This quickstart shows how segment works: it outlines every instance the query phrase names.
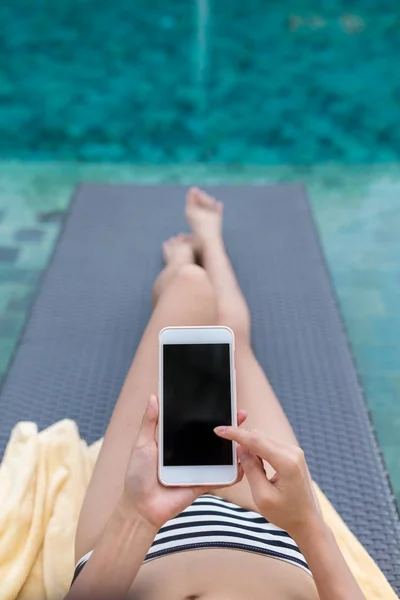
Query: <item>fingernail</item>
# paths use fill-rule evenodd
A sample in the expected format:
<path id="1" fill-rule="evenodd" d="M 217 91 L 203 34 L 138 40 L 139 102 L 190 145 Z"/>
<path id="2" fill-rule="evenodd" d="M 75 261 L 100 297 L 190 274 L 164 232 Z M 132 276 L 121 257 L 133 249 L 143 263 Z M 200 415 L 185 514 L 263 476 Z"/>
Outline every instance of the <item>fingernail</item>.
<path id="1" fill-rule="evenodd" d="M 227 427 L 225 426 L 219 426 L 214 428 L 214 432 L 219 434 L 224 433 L 227 429 Z"/>

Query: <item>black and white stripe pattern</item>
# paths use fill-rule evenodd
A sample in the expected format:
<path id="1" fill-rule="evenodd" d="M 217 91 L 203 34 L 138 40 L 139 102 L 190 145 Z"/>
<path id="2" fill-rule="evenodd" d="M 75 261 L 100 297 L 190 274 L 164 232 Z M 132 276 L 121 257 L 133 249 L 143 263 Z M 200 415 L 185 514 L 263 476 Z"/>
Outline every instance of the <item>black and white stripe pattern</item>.
<path id="1" fill-rule="evenodd" d="M 269 522 L 257 513 L 247 510 L 213 495 L 203 495 L 176 517 L 165 523 L 156 536 L 144 562 L 175 552 L 204 548 L 232 548 L 266 555 L 282 559 L 302 568 L 311 574 L 304 558 L 295 542 L 286 532 Z M 74 581 L 90 556 L 92 552 L 89 552 L 79 560 L 75 568 Z"/>

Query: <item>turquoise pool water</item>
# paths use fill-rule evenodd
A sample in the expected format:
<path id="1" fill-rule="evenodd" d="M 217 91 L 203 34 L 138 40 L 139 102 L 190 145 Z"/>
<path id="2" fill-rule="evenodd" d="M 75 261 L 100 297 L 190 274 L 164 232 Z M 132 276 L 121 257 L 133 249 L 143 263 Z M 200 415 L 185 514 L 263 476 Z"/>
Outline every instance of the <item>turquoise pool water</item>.
<path id="1" fill-rule="evenodd" d="M 94 161 L 121 161 L 156 164 L 175 162 L 233 162 L 251 164 L 313 164 L 334 161 L 353 163 L 396 161 L 400 159 L 400 70 L 397 66 L 400 52 L 400 6 L 392 0 L 325 0 L 292 0 L 285 2 L 258 0 L 229 0 L 120 0 L 114 3 L 105 1 L 60 0 L 44 4 L 42 0 L 2 0 L 0 8 L 0 153 L 6 157 Z"/>
<path id="2" fill-rule="evenodd" d="M 399 294 L 400 234 L 400 25 L 400 6 L 390 1 L 350 0 L 267 2 L 260 0 L 221 2 L 214 0 L 121 0 L 113 5 L 103 0 L 94 3 L 74 0 L 43 4 L 42 0 L 2 0 L 0 14 L 0 374 L 4 374 L 40 276 L 54 246 L 74 186 L 81 180 L 202 183 L 304 181 L 308 190 L 359 371 L 397 498 L 400 503 L 400 325 Z"/>

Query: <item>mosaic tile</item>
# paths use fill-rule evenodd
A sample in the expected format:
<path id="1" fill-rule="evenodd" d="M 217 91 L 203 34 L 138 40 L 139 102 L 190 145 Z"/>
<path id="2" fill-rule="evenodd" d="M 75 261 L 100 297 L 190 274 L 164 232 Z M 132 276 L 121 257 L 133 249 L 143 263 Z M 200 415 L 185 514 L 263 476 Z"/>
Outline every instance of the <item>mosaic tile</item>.
<path id="1" fill-rule="evenodd" d="M 41 270 L 45 263 L 40 265 L 40 269 L 35 269 L 21 268 L 17 266 L 14 268 L 8 268 L 4 269 L 0 264 L 0 283 L 16 283 L 35 284 L 40 276 Z"/>
<path id="2" fill-rule="evenodd" d="M 38 213 L 36 217 L 38 222 L 43 223 L 53 223 L 58 224 L 64 220 L 65 216 L 65 211 L 60 210 L 58 211 L 53 211 L 41 213 Z"/>
<path id="3" fill-rule="evenodd" d="M 4 313 L 3 315 L 0 315 L 0 337 L 9 338 L 15 337 L 19 334 L 21 323 L 23 317 L 18 318 L 18 315 Z"/>
<path id="4" fill-rule="evenodd" d="M 21 242 L 38 242 L 43 238 L 44 232 L 42 229 L 28 228 L 26 229 L 21 229 L 15 232 L 15 240 Z"/>
<path id="5" fill-rule="evenodd" d="M 21 290 L 16 290 L 13 288 L 9 298 L 5 307 L 5 312 L 10 313 L 14 312 L 25 314 L 30 307 L 34 296 L 33 291 L 35 288 L 34 284 L 33 286 L 26 286 Z"/>
<path id="6" fill-rule="evenodd" d="M 17 260 L 19 253 L 19 249 L 15 247 L 12 247 L 0 246 L 0 262 L 7 263 L 13 263 Z"/>

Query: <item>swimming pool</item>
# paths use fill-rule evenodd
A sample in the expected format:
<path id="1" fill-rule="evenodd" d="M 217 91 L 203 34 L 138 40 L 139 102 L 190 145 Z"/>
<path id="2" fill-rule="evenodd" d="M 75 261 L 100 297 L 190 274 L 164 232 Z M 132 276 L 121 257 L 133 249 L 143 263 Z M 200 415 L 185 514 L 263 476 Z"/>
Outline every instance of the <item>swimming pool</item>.
<path id="1" fill-rule="evenodd" d="M 45 8 L 41 0 L 3 0 L 0 9 L 0 69 L 0 150 L 3 157 L 163 164 L 167 163 L 220 162 L 255 164 L 311 164 L 339 161 L 347 164 L 386 162 L 400 160 L 399 104 L 400 100 L 400 71 L 395 65 L 400 53 L 400 8 L 392 1 L 353 0 L 270 2 L 259 0 L 221 2 L 210 0 L 122 0 L 117 3 L 74 0 L 48 3 Z"/>
<path id="2" fill-rule="evenodd" d="M 398 307 L 400 248 L 400 103 L 400 7 L 389 1 L 377 3 L 367 0 L 280 3 L 257 0 L 238 2 L 163 0 L 105 2 L 59 1 L 44 7 L 40 0 L 4 0 L 0 7 L 0 371 L 4 373 L 40 276 L 54 245 L 74 185 L 81 180 L 202 183 L 246 181 L 263 182 L 298 180 L 306 182 L 360 374 L 396 493 L 400 501 L 400 472 L 397 464 L 400 451 L 400 313 Z"/>

